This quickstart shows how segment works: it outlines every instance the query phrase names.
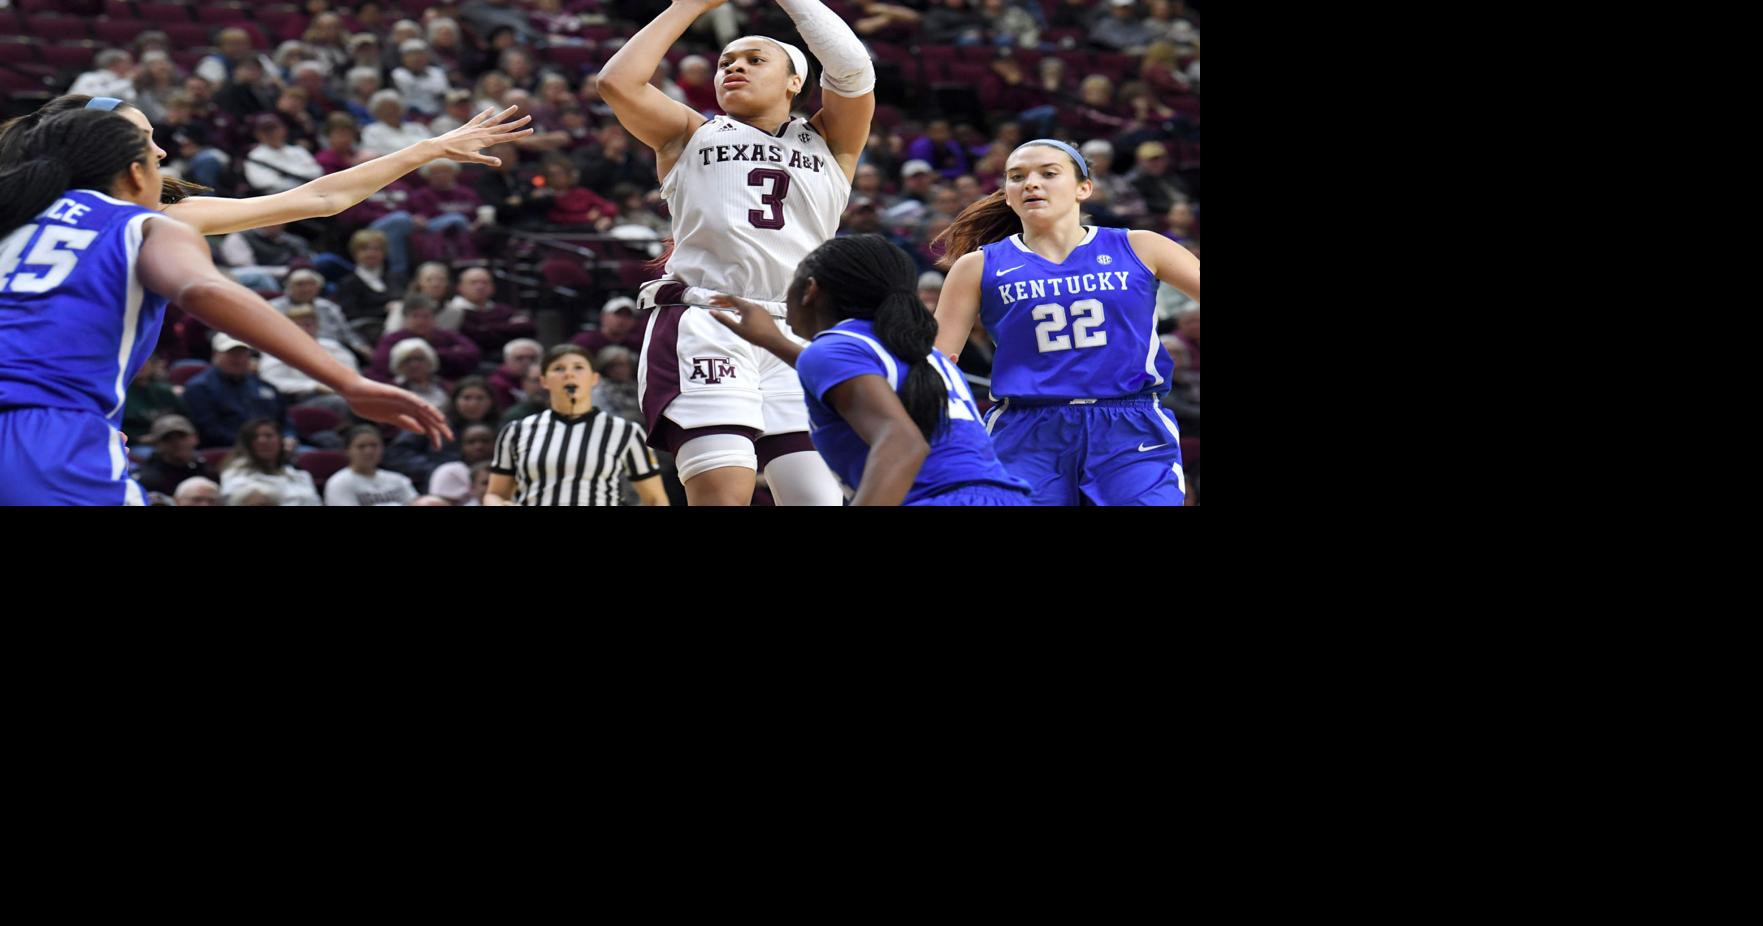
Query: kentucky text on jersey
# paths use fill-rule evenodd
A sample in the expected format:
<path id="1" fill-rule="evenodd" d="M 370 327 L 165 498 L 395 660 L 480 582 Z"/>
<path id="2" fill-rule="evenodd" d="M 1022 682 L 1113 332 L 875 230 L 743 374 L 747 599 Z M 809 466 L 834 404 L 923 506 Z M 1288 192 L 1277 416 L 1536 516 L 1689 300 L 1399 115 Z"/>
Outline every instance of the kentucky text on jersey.
<path id="1" fill-rule="evenodd" d="M 1125 229 L 1090 227 L 1082 241 L 1059 263 L 1032 251 L 1018 234 L 984 247 L 980 317 L 996 344 L 991 389 L 994 397 L 1027 400 L 1062 400 L 1126 397 L 1167 392 L 1173 364 L 1156 335 L 1155 298 L 1159 282 L 1133 249 Z"/>
<path id="2" fill-rule="evenodd" d="M 776 163 L 784 163 L 786 150 L 776 145 L 735 145 L 706 146 L 699 151 L 702 166 L 708 166 L 712 161 L 719 162 L 742 161 Z M 828 162 L 820 156 L 789 149 L 787 166 L 820 172 Z"/>
<path id="3" fill-rule="evenodd" d="M 1044 279 L 1024 280 L 998 285 L 999 298 L 1007 305 L 1026 298 L 1040 299 L 1103 291 L 1128 291 L 1129 271 L 1113 271 L 1104 273 L 1092 273 Z"/>

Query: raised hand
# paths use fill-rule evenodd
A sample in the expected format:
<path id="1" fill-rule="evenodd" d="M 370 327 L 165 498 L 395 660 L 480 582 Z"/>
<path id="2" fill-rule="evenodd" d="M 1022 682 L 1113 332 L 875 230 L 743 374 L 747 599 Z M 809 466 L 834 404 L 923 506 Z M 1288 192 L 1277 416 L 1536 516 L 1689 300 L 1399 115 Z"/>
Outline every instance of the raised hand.
<path id="1" fill-rule="evenodd" d="M 444 439 L 451 440 L 454 436 L 440 411 L 427 402 L 408 391 L 361 377 L 341 393 L 354 413 L 366 419 L 394 424 L 403 429 L 428 435 L 434 448 L 439 450 Z"/>
<path id="2" fill-rule="evenodd" d="M 499 113 L 487 109 L 455 129 L 432 140 L 439 148 L 439 156 L 461 162 L 500 166 L 500 158 L 481 154 L 482 149 L 509 142 L 532 134 L 533 128 L 520 128 L 532 119 L 527 115 L 513 121 L 507 121 L 519 108 L 511 106 Z"/>

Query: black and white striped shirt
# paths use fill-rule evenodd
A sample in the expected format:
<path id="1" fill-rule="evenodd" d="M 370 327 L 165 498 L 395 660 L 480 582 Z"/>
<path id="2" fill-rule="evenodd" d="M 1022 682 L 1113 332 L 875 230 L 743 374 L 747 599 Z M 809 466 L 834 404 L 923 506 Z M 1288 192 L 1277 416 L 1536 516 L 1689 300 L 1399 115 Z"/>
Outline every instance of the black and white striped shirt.
<path id="1" fill-rule="evenodd" d="M 517 487 L 511 504 L 526 506 L 615 506 L 620 504 L 620 473 L 635 481 L 660 475 L 659 465 L 645 443 L 646 437 L 640 425 L 593 409 L 578 417 L 563 416 L 550 409 L 505 424 L 498 437 L 490 472 L 515 477 Z"/>

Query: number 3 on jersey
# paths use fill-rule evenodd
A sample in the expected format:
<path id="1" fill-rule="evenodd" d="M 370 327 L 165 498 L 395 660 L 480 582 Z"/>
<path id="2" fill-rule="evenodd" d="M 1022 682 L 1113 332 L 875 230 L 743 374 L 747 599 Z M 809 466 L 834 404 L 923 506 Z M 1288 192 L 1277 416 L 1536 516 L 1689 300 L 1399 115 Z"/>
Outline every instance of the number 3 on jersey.
<path id="1" fill-rule="evenodd" d="M 85 250 L 97 236 L 98 232 L 52 225 L 46 227 L 27 223 L 0 243 L 0 292 L 43 293 L 53 290 L 65 280 L 77 266 L 79 255 L 73 252 Z M 21 264 L 51 268 L 47 273 L 15 272 Z M 21 258 L 26 246 L 38 230 L 42 232 L 31 249 L 28 257 Z"/>
<path id="2" fill-rule="evenodd" d="M 1098 330 L 1105 320 L 1103 303 L 1096 299 L 1084 299 L 1070 304 L 1070 335 L 1061 333 L 1067 326 L 1066 308 L 1058 304 L 1048 303 L 1035 306 L 1030 316 L 1039 323 L 1035 328 L 1038 351 L 1043 353 L 1083 348 L 1104 346 L 1107 342 L 1107 332 Z"/>
<path id="3" fill-rule="evenodd" d="M 769 207 L 768 211 L 748 210 L 748 220 L 754 227 L 773 230 L 785 228 L 783 204 L 790 187 L 790 175 L 784 170 L 773 168 L 754 168 L 747 175 L 748 186 L 763 186 L 768 179 L 772 181 L 771 190 L 760 196 L 760 201 Z"/>

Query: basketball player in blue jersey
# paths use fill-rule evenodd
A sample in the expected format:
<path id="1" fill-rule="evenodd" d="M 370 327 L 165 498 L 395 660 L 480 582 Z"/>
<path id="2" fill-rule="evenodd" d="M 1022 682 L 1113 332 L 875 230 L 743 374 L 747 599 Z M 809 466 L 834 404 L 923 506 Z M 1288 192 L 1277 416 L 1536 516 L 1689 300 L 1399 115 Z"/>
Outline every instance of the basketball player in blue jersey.
<path id="1" fill-rule="evenodd" d="M 1028 505 L 1028 484 L 1008 473 L 995 454 L 963 377 L 954 364 L 933 349 L 938 324 L 916 296 L 917 265 L 908 254 L 876 234 L 829 239 L 800 263 L 787 294 L 789 328 L 813 341 L 804 348 L 785 336 L 762 307 L 745 299 L 718 294 L 711 302 L 736 309 L 712 316 L 739 335 L 796 368 L 805 392 L 814 446 L 844 482 L 855 489 L 853 505 Z"/>
<path id="2" fill-rule="evenodd" d="M 357 415 L 428 434 L 436 448 L 449 433 L 440 411 L 408 392 L 368 380 L 340 365 L 322 347 L 260 298 L 215 269 L 205 241 L 188 226 L 157 212 L 163 182 L 148 133 L 117 113 L 80 109 L 47 118 L 20 139 L 17 160 L 0 171 L 0 505 L 142 505 L 141 487 L 129 478 L 120 426 L 127 388 L 157 342 L 166 303 L 173 298 L 191 315 L 288 362 L 341 395 Z"/>
<path id="3" fill-rule="evenodd" d="M 437 158 L 499 167 L 500 159 L 479 153 L 482 149 L 530 135 L 532 129 L 519 129 L 531 116 L 508 122 L 516 107 L 497 113 L 487 110 L 450 132 L 276 194 L 237 199 L 198 195 L 211 191 L 198 183 L 162 177 L 162 194 L 153 207 L 210 237 L 264 226 L 332 216 L 360 202 L 397 179 Z M 15 164 L 23 137 L 43 120 L 67 111 L 90 109 L 116 112 L 152 136 L 153 126 L 139 109 L 121 99 L 70 94 L 53 99 L 34 112 L 0 124 L 0 170 Z M 150 142 L 156 160 L 163 160 L 167 153 Z"/>
<path id="4" fill-rule="evenodd" d="M 978 315 L 996 343 L 991 392 L 999 402 L 985 421 L 1005 467 L 1032 485 L 1035 505 L 1182 505 L 1186 491 L 1176 425 L 1159 406 L 1158 396 L 1169 391 L 1173 364 L 1156 334 L 1155 296 L 1159 280 L 1200 299 L 1200 262 L 1190 252 L 1155 232 L 1080 225 L 1079 207 L 1094 188 L 1082 154 L 1064 142 L 1039 138 L 1019 146 L 1007 160 L 1004 189 L 966 209 L 939 239 L 948 243 L 943 265 L 950 267 L 937 309 L 939 350 L 958 358 Z"/>

